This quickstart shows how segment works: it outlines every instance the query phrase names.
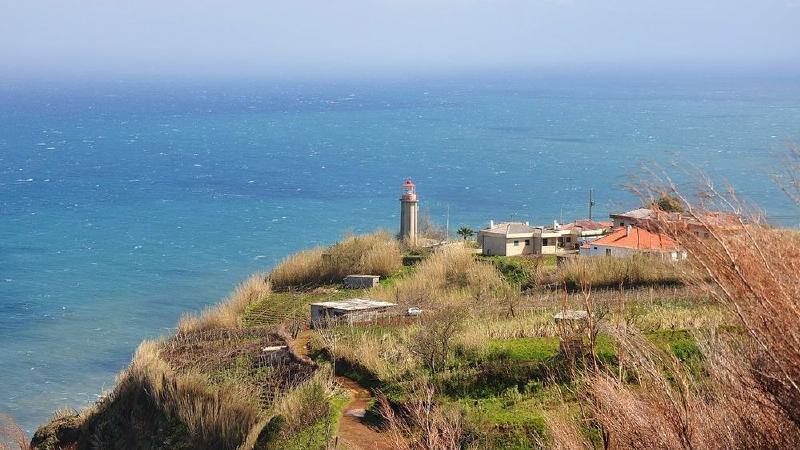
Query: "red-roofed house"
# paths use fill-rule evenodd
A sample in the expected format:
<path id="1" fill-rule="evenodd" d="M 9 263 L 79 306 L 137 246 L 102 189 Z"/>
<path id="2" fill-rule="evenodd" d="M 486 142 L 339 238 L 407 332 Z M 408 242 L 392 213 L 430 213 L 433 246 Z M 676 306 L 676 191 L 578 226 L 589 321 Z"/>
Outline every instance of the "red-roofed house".
<path id="1" fill-rule="evenodd" d="M 580 249 L 581 255 L 603 255 L 621 257 L 637 254 L 647 254 L 673 260 L 686 259 L 686 252 L 679 247 L 676 242 L 666 235 L 649 231 L 643 228 L 633 226 L 619 227 L 607 235 L 583 245 Z"/>

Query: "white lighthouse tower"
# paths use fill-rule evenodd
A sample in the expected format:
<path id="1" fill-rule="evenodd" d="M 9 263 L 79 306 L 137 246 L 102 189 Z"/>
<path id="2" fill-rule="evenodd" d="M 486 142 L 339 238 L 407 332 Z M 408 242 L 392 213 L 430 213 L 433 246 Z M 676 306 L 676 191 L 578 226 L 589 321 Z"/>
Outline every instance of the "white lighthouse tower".
<path id="1" fill-rule="evenodd" d="M 418 235 L 418 201 L 414 184 L 410 178 L 403 183 L 403 193 L 400 199 L 401 205 L 400 228 L 400 238 L 405 241 L 416 244 Z"/>

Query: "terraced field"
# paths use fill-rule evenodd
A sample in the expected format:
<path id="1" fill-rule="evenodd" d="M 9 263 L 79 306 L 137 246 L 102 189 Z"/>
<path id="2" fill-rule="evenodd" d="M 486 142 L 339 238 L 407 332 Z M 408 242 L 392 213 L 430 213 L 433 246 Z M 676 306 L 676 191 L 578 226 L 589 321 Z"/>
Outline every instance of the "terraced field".
<path id="1" fill-rule="evenodd" d="M 246 327 L 272 327 L 283 324 L 287 325 L 298 324 L 301 328 L 310 321 L 310 303 L 338 300 L 362 296 L 365 290 L 341 290 L 334 288 L 321 288 L 308 292 L 283 292 L 273 293 L 248 306 L 242 318 L 242 324 Z"/>

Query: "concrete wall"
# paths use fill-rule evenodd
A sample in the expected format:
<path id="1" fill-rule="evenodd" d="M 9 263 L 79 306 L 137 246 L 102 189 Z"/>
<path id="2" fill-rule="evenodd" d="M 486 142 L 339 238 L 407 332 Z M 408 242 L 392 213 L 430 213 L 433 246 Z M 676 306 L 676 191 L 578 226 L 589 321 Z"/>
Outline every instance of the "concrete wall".
<path id="1" fill-rule="evenodd" d="M 317 329 L 327 327 L 331 322 L 342 323 L 354 323 L 374 320 L 389 315 L 392 311 L 391 306 L 386 306 L 360 310 L 354 311 L 347 311 L 316 305 L 311 305 L 311 327 Z"/>
<path id="2" fill-rule="evenodd" d="M 512 256 L 541 254 L 540 242 L 540 238 L 535 236 L 525 237 L 511 237 L 507 238 L 503 236 L 489 235 L 488 234 L 479 236 L 479 241 L 484 255 L 493 256 Z"/>
<path id="3" fill-rule="evenodd" d="M 506 255 L 507 249 L 506 243 L 506 239 L 500 236 L 486 235 L 481 235 L 481 245 L 484 255 L 488 255 L 492 256 L 497 255 Z"/>
<path id="4" fill-rule="evenodd" d="M 614 247 L 610 247 L 599 245 L 593 245 L 590 243 L 590 248 L 585 251 L 581 251 L 581 255 L 598 256 L 606 255 L 616 257 L 625 257 L 637 254 L 642 254 L 654 257 L 655 258 L 661 258 L 675 261 L 684 259 L 688 256 L 685 251 L 657 252 L 643 252 L 633 249 Z"/>
<path id="5" fill-rule="evenodd" d="M 345 288 L 350 289 L 368 289 L 377 286 L 379 281 L 379 277 L 370 275 L 350 275 L 344 278 L 344 284 Z"/>
<path id="6" fill-rule="evenodd" d="M 506 256 L 530 255 L 535 253 L 535 246 L 534 237 L 519 237 L 517 238 L 510 238 L 506 239 Z"/>

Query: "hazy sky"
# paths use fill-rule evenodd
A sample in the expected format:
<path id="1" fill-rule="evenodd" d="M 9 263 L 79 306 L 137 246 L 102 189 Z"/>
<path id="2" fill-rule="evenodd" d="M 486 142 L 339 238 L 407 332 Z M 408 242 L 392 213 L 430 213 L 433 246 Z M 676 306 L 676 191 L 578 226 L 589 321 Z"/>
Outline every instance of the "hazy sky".
<path id="1" fill-rule="evenodd" d="M 103 0 L 0 0 L 0 70 L 7 74 L 46 73 L 89 74 L 93 73 L 246 75 L 351 73 L 358 74 L 387 71 L 412 73 L 469 69 L 596 67 L 712 67 L 775 68 L 800 66 L 800 0 L 355 0 L 245 0 L 213 1 L 143 0 L 125 1 Z"/>

